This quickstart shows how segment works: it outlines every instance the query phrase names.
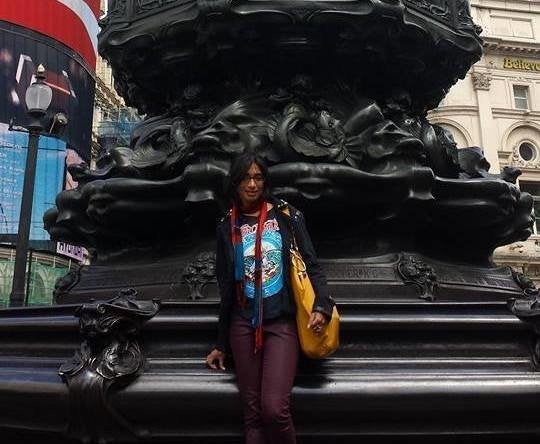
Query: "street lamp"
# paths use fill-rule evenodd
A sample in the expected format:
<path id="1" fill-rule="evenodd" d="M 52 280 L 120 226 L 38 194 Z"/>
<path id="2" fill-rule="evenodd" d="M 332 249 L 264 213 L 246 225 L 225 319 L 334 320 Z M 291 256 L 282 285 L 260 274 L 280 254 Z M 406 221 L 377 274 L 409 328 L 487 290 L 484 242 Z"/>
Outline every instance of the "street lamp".
<path id="1" fill-rule="evenodd" d="M 27 126 L 29 138 L 21 206 L 20 212 L 12 290 L 10 298 L 10 307 L 23 306 L 25 299 L 26 270 L 33 198 L 39 138 L 43 128 L 41 121 L 51 103 L 52 97 L 52 90 L 45 82 L 45 69 L 43 65 L 39 65 L 35 76 L 35 80 L 27 89 L 25 99 L 30 122 Z"/>

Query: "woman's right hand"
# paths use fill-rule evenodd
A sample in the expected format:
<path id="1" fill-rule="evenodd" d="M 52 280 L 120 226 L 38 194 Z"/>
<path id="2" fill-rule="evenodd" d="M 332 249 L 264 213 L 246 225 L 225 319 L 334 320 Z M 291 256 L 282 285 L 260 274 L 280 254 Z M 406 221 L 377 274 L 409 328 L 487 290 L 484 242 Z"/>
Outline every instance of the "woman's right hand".
<path id="1" fill-rule="evenodd" d="M 224 363 L 225 357 L 225 353 L 215 348 L 207 355 L 206 360 L 208 367 L 217 371 L 218 367 L 216 364 L 216 360 L 219 366 L 219 369 L 224 370 L 225 370 Z"/>

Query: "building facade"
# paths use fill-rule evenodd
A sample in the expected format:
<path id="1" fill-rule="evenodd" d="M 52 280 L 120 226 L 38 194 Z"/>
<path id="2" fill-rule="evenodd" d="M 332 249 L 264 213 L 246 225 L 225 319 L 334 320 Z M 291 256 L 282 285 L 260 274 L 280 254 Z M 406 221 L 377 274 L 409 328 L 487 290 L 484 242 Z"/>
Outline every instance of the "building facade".
<path id="1" fill-rule="evenodd" d="M 126 106 L 122 98 L 115 91 L 112 71 L 107 61 L 98 56 L 96 63 L 96 90 L 94 108 L 92 131 L 92 141 L 91 145 L 92 155 L 92 162 L 94 162 L 111 147 L 118 146 L 129 146 L 130 134 L 135 124 L 141 120 L 135 109 Z M 100 17 L 107 15 L 108 5 L 108 0 L 100 0 Z"/>
<path id="2" fill-rule="evenodd" d="M 471 9 L 475 22 L 483 28 L 484 54 L 481 60 L 472 67 L 467 76 L 453 87 L 437 109 L 429 113 L 429 120 L 451 130 L 458 147 L 481 146 L 494 174 L 506 166 L 516 166 L 523 172 L 518 181 L 519 188 L 533 195 L 536 219 L 535 232 L 528 240 L 497 249 L 494 256 L 495 263 L 513 266 L 516 270 L 524 272 L 539 284 L 540 280 L 540 0 L 471 0 Z"/>

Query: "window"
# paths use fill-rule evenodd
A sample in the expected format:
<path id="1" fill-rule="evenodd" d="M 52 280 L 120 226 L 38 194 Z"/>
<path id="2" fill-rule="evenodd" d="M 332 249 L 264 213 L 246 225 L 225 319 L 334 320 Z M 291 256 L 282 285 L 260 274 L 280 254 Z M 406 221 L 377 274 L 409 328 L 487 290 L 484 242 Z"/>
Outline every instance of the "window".
<path id="1" fill-rule="evenodd" d="M 533 226 L 534 234 L 538 234 L 538 229 L 540 229 L 540 182 L 524 182 L 520 181 L 519 186 L 521 191 L 527 192 L 532 195 L 533 199 L 533 212 L 535 221 Z"/>
<path id="2" fill-rule="evenodd" d="M 112 120 L 112 114 L 110 110 L 104 109 L 102 111 L 102 120 L 107 121 Z"/>
<path id="3" fill-rule="evenodd" d="M 519 154 L 522 159 L 528 162 L 533 160 L 535 159 L 537 155 L 537 151 L 535 147 L 530 143 L 526 142 L 523 142 L 519 147 Z"/>
<path id="4" fill-rule="evenodd" d="M 530 39 L 534 39 L 534 30 L 533 21 L 530 19 L 526 19 L 514 17 L 509 17 L 506 15 L 491 15 L 491 30 L 494 36 L 499 36 L 514 37 Z"/>
<path id="5" fill-rule="evenodd" d="M 529 109 L 529 90 L 528 86 L 520 85 L 513 85 L 514 101 L 516 109 Z"/>

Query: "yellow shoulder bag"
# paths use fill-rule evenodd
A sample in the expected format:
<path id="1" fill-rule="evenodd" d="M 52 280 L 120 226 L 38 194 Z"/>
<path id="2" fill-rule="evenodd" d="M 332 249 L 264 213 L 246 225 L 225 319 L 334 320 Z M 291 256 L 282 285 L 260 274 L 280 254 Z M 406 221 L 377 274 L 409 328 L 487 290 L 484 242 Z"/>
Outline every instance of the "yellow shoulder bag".
<path id="1" fill-rule="evenodd" d="M 336 351 L 339 346 L 339 314 L 334 304 L 331 320 L 326 326 L 322 333 L 317 333 L 312 329 L 307 328 L 309 320 L 315 300 L 315 294 L 307 272 L 306 266 L 299 251 L 294 234 L 291 222 L 290 225 L 292 243 L 290 249 L 290 275 L 291 285 L 296 305 L 296 320 L 299 340 L 301 348 L 305 355 L 310 358 L 324 358 Z M 286 215 L 290 217 L 289 209 L 286 207 L 283 211 Z"/>

